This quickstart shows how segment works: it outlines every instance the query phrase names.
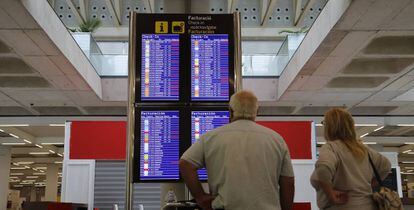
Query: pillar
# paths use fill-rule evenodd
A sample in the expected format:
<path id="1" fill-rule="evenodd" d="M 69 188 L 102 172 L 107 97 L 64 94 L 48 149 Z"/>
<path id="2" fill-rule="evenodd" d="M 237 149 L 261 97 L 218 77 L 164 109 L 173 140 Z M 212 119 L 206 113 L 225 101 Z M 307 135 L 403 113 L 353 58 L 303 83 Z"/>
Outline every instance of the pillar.
<path id="1" fill-rule="evenodd" d="M 57 164 L 50 164 L 47 166 L 46 179 L 45 199 L 45 201 L 50 201 L 55 202 L 57 201 L 58 185 L 58 168 L 59 168 Z"/>
<path id="2" fill-rule="evenodd" d="M 35 185 L 34 187 L 33 185 L 30 189 L 30 202 L 34 202 L 38 201 L 36 200 L 37 198 L 37 194 Z"/>
<path id="3" fill-rule="evenodd" d="M 0 210 L 6 210 L 7 206 L 7 199 L 9 192 L 9 184 L 11 157 L 11 151 L 10 147 L 0 146 Z"/>

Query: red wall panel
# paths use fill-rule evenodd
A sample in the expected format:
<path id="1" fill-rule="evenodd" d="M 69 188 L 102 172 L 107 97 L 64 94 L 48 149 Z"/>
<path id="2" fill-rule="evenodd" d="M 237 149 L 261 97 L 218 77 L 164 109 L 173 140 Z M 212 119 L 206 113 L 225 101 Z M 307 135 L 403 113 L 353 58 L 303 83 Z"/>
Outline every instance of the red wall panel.
<path id="1" fill-rule="evenodd" d="M 122 121 L 73 121 L 71 127 L 70 154 L 70 159 L 90 159 L 113 160 L 121 160 L 125 159 L 126 151 L 126 122 Z M 312 138 L 311 129 L 311 122 L 296 121 L 292 122 L 259 121 L 258 123 L 275 131 L 283 137 L 289 148 L 292 159 L 311 159 L 312 155 L 311 142 Z"/>
<path id="2" fill-rule="evenodd" d="M 311 210 L 311 203 L 294 203 L 293 210 Z"/>
<path id="3" fill-rule="evenodd" d="M 290 153 L 292 159 L 312 159 L 312 135 L 311 122 L 307 121 L 296 121 L 286 122 L 280 121 L 274 122 L 276 121 L 260 121 L 256 122 L 277 132 L 283 137 L 289 148 Z"/>
<path id="4" fill-rule="evenodd" d="M 70 147 L 70 159 L 87 159 L 110 160 L 124 160 L 126 156 L 126 121 L 74 121 L 71 126 Z"/>

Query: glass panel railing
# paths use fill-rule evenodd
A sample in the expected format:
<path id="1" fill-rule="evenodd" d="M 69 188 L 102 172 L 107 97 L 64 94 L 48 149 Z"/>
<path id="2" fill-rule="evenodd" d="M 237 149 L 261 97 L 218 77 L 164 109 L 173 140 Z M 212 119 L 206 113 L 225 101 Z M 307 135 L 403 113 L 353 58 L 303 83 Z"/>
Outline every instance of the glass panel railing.
<path id="1" fill-rule="evenodd" d="M 252 77 L 257 76 L 279 76 L 290 60 L 306 35 L 302 33 L 297 34 L 287 35 L 276 54 L 269 53 L 265 54 L 244 54 L 242 57 L 242 76 L 248 76 Z M 128 54 L 122 50 L 127 45 L 123 42 L 119 42 L 118 45 L 122 45 L 121 50 L 119 48 L 116 52 L 105 50 L 106 54 L 102 53 L 100 46 L 108 45 L 108 43 L 103 44 L 103 43 L 98 44 L 89 33 L 74 32 L 72 35 L 95 69 L 100 76 L 127 76 L 128 72 Z"/>
<path id="2" fill-rule="evenodd" d="M 75 40 L 99 75 L 102 76 L 127 76 L 128 72 L 128 54 L 103 54 L 98 44 L 93 38 L 90 33 L 76 32 L 71 34 Z"/>
<path id="3" fill-rule="evenodd" d="M 280 76 L 280 75 L 292 57 L 302 41 L 306 35 L 303 33 L 299 33 L 301 34 L 288 35 L 280 47 L 278 52 L 275 54 L 260 54 L 242 55 L 242 72 L 243 76 Z"/>

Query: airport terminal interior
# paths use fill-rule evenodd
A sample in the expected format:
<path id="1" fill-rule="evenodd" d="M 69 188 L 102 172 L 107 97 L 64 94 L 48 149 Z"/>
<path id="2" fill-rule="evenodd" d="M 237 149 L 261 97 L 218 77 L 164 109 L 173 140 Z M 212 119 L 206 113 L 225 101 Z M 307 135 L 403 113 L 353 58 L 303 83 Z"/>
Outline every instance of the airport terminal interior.
<path id="1" fill-rule="evenodd" d="M 380 152 L 390 160 L 393 169 L 385 181 L 400 195 L 406 209 L 414 209 L 414 0 L 98 0 L 0 0 L 0 210 L 84 209 L 93 210 L 127 209 L 126 181 L 131 178 L 133 209 L 147 210 L 166 209 L 168 194 L 173 192 L 179 200 L 189 199 L 190 195 L 178 173 L 178 160 L 183 151 L 209 129 L 229 123 L 228 98 L 232 93 L 243 89 L 252 91 L 259 99 L 258 123 L 281 132 L 290 149 L 296 177 L 295 209 L 317 209 L 315 192 L 308 180 L 318 157 L 318 149 L 326 143 L 322 122 L 325 111 L 338 106 L 349 111 L 354 117 L 357 134 L 366 145 Z M 160 128 L 159 122 L 170 122 Z M 134 151 L 130 151 L 132 143 L 136 146 Z M 208 179 L 204 173 L 200 178 Z"/>

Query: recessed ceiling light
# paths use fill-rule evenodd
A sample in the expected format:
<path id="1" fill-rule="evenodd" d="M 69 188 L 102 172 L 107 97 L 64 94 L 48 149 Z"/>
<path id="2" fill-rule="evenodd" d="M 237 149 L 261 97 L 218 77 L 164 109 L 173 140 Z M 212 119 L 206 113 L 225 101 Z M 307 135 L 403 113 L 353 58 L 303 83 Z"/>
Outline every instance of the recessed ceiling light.
<path id="1" fill-rule="evenodd" d="M 322 144 L 326 144 L 326 142 L 317 142 L 317 144 L 324 145 Z"/>
<path id="2" fill-rule="evenodd" d="M 370 134 L 368 133 L 366 133 L 360 136 L 360 138 L 362 138 Z"/>
<path id="3" fill-rule="evenodd" d="M 45 175 L 45 173 L 39 173 L 35 172 L 37 173 L 33 173 L 33 175 Z"/>
<path id="4" fill-rule="evenodd" d="M 64 145 L 64 143 L 62 142 L 53 142 L 49 143 L 41 143 L 41 145 Z"/>
<path id="5" fill-rule="evenodd" d="M 29 126 L 29 124 L 0 124 L 0 127 L 25 127 Z"/>
<path id="6" fill-rule="evenodd" d="M 24 167 L 12 167 L 9 169 L 14 170 L 24 170 L 28 168 Z"/>
<path id="7" fill-rule="evenodd" d="M 38 144 L 35 144 L 35 146 L 39 148 L 43 148 L 44 147 Z"/>
<path id="8" fill-rule="evenodd" d="M 397 126 L 406 127 L 413 127 L 414 125 L 414 124 L 397 124 Z"/>
<path id="9" fill-rule="evenodd" d="M 64 162 L 60 161 L 56 161 L 53 163 L 58 164 L 62 164 Z"/>
<path id="10" fill-rule="evenodd" d="M 63 157 L 63 154 L 58 153 L 57 155 L 61 157 Z"/>
<path id="11" fill-rule="evenodd" d="M 25 175 L 23 174 L 25 173 L 10 173 L 10 175 L 15 176 Z"/>
<path id="12" fill-rule="evenodd" d="M 49 124 L 49 126 L 59 127 L 63 127 L 66 125 L 64 124 Z"/>
<path id="13" fill-rule="evenodd" d="M 374 132 L 378 131 L 384 128 L 386 126 L 382 126 L 374 130 Z"/>
<path id="14" fill-rule="evenodd" d="M 414 162 L 414 161 L 402 161 L 403 164 L 413 164 Z"/>
<path id="15" fill-rule="evenodd" d="M 363 142 L 363 144 L 369 145 L 373 145 L 378 143 L 376 142 Z"/>
<path id="16" fill-rule="evenodd" d="M 32 142 L 26 139 L 23 139 L 23 141 L 29 144 L 32 144 Z"/>
<path id="17" fill-rule="evenodd" d="M 46 170 L 48 168 L 46 167 L 36 167 L 37 169 L 41 169 Z"/>
<path id="18" fill-rule="evenodd" d="M 17 145 L 15 146 L 20 145 L 25 145 L 25 143 L 19 142 L 6 142 L 4 143 L 0 143 L 3 145 L 8 146 L 12 146 Z"/>
<path id="19" fill-rule="evenodd" d="M 324 125 L 322 124 L 319 123 L 315 124 L 317 127 L 320 127 Z"/>
<path id="20" fill-rule="evenodd" d="M 414 142 L 405 142 L 404 144 L 410 145 L 414 144 Z"/>
<path id="21" fill-rule="evenodd" d="M 20 137 L 12 133 L 9 133 L 9 135 L 15 138 L 20 138 Z"/>
<path id="22" fill-rule="evenodd" d="M 407 153 L 413 151 L 410 149 L 408 150 L 401 152 L 403 153 Z"/>
<path id="23" fill-rule="evenodd" d="M 49 150 L 50 153 L 55 154 L 56 152 L 52 150 Z"/>
<path id="24" fill-rule="evenodd" d="M 17 162 L 17 164 L 22 165 L 29 165 L 34 163 L 35 162 L 28 161 L 26 162 Z"/>
<path id="25" fill-rule="evenodd" d="M 355 124 L 355 126 L 362 126 L 371 127 L 375 127 L 379 125 L 377 124 L 372 124 L 362 123 L 360 124 Z"/>
<path id="26" fill-rule="evenodd" d="M 47 155 L 50 153 L 48 152 L 31 152 L 28 154 L 33 155 Z"/>

